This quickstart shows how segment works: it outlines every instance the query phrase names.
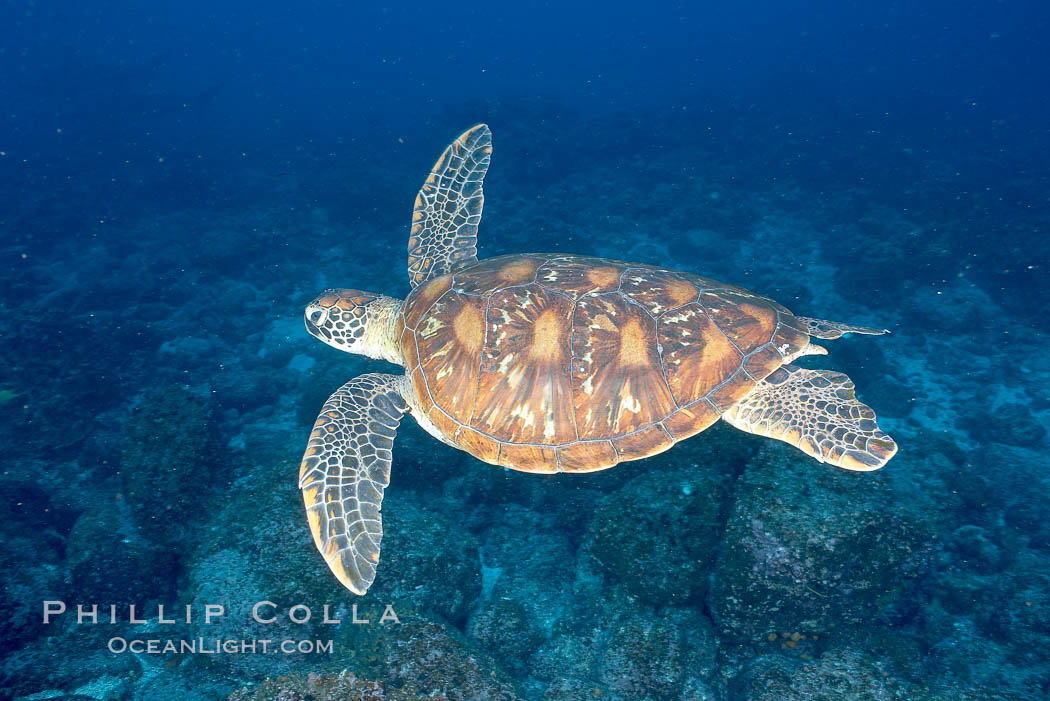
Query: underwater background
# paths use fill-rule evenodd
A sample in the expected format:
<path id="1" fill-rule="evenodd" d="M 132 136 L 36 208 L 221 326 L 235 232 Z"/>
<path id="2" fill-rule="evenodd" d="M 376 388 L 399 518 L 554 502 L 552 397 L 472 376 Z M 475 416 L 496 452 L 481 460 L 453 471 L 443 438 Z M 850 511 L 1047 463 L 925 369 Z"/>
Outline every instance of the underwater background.
<path id="1" fill-rule="evenodd" d="M 1050 696 L 1050 376 L 1046 307 L 1050 253 L 1050 9 L 1042 2 L 449 3 L 175 3 L 0 3 L 0 531 L 0 699 L 759 699 L 1041 699 Z M 329 349 L 305 333 L 302 310 L 325 287 L 351 287 L 406 296 L 405 250 L 413 198 L 435 159 L 456 134 L 481 121 L 495 134 L 478 255 L 539 251 L 598 255 L 709 275 L 772 297 L 798 314 L 892 329 L 892 336 L 843 338 L 801 365 L 846 371 L 901 450 L 882 471 L 857 474 L 818 463 L 788 445 L 719 425 L 661 455 L 593 474 L 538 476 L 491 467 L 435 441 L 408 418 L 400 426 L 384 510 L 383 554 L 372 590 L 357 598 L 336 582 L 312 544 L 296 482 L 309 428 L 327 396 L 352 377 L 392 366 Z M 287 654 L 155 654 L 112 651 L 114 639 L 331 641 L 332 650 Z M 277 603 L 274 623 L 254 623 L 250 610 L 259 600 Z M 100 623 L 76 622 L 75 605 L 101 605 Z M 69 611 L 44 624 L 44 601 L 65 601 Z M 292 606 L 310 606 L 310 622 L 290 621 Z M 219 604 L 227 614 L 205 624 L 204 606 Z M 388 604 L 400 622 L 378 622 Z M 323 623 L 323 604 L 343 623 Z"/>

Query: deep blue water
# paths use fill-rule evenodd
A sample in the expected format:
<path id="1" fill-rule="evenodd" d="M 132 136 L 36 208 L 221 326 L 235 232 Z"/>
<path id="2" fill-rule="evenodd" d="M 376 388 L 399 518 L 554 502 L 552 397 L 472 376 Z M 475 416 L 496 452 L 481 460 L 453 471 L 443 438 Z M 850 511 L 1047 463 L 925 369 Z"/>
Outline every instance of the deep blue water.
<path id="1" fill-rule="evenodd" d="M 497 5 L 318 3 L 302 8 L 268 4 L 2 3 L 0 16 L 0 435 L 4 454 L 0 488 L 0 698 L 186 699 L 303 698 L 751 699 L 1040 699 L 1050 694 L 1049 368 L 1046 361 L 1050 194 L 1050 13 L 1041 2 L 937 2 L 918 3 L 548 4 Z M 460 132 L 482 121 L 494 134 L 478 257 L 524 252 L 575 253 L 648 264 L 716 278 L 772 297 L 799 315 L 891 329 L 893 335 L 822 341 L 831 354 L 797 363 L 847 373 L 901 449 L 884 469 L 864 474 L 818 463 L 786 444 L 718 425 L 660 455 L 591 474 L 540 476 L 493 467 L 432 439 L 407 415 L 399 427 L 383 511 L 384 535 L 374 586 L 360 598 L 334 580 L 312 543 L 297 481 L 309 430 L 328 395 L 357 375 L 397 368 L 322 345 L 303 328 L 303 308 L 326 287 L 350 287 L 406 298 L 405 250 L 414 198 L 436 157 Z M 216 641 L 320 644 L 320 651 L 207 654 Z M 122 650 L 132 640 L 197 641 L 195 650 Z M 63 602 L 67 611 L 44 623 L 45 602 Z M 77 606 L 98 606 L 98 623 L 77 619 Z M 389 604 L 400 622 L 378 622 Z M 205 622 L 209 604 L 225 614 Z"/>

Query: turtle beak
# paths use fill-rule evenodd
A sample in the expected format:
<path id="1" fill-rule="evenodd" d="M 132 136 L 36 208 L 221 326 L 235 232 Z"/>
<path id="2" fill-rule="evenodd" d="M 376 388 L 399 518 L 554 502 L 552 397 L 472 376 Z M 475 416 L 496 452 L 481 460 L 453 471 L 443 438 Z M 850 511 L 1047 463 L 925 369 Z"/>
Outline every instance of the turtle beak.
<path id="1" fill-rule="evenodd" d="M 331 342 L 331 333 L 326 329 L 317 325 L 307 317 L 304 320 L 307 331 L 312 336 L 326 343 Z"/>
<path id="2" fill-rule="evenodd" d="M 308 332 L 314 337 L 327 343 L 331 342 L 332 338 L 331 332 L 327 329 L 319 326 L 311 321 L 308 317 L 305 321 L 305 325 Z"/>

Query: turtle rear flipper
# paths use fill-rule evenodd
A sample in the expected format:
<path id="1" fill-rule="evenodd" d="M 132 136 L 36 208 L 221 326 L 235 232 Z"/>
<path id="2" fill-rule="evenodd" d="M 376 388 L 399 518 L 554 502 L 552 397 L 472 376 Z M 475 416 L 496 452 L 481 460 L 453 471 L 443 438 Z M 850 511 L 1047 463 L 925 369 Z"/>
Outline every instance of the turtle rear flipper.
<path id="1" fill-rule="evenodd" d="M 814 458 L 849 470 L 868 471 L 880 468 L 898 451 L 893 439 L 878 427 L 874 410 L 856 399 L 853 382 L 844 374 L 827 370 L 808 370 L 785 364 L 766 378 L 746 397 L 723 414 L 722 418 L 741 430 L 781 440 L 796 446 Z"/>
<path id="2" fill-rule="evenodd" d="M 392 445 L 399 422 L 408 407 L 402 393 L 405 377 L 386 374 L 366 374 L 349 381 L 326 401 L 312 431 L 300 470 L 300 484 L 315 545 L 341 583 L 356 594 L 364 594 L 374 580 L 383 532 L 380 511 L 385 488 L 389 485 Z"/>

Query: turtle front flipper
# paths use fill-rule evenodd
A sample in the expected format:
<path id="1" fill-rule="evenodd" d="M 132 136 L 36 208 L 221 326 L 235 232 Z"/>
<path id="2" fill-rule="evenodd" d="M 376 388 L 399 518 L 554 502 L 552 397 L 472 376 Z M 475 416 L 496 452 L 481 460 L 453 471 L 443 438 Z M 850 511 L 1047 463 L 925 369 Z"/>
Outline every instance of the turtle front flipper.
<path id="1" fill-rule="evenodd" d="M 879 329 L 852 325 L 839 322 L 802 317 L 794 317 L 806 327 L 806 332 L 813 337 L 826 340 L 830 340 L 839 338 L 846 334 L 854 333 L 868 335 L 881 335 L 890 333 L 889 329 Z"/>
<path id="2" fill-rule="evenodd" d="M 357 594 L 364 594 L 374 580 L 383 531 L 380 513 L 384 490 L 389 485 L 392 445 L 399 422 L 408 407 L 403 392 L 405 377 L 386 374 L 364 374 L 345 384 L 326 401 L 311 433 L 300 471 L 300 485 L 314 542 L 332 571 L 343 585 Z"/>
<path id="3" fill-rule="evenodd" d="M 485 124 L 478 124 L 460 135 L 440 156 L 416 198 L 408 247 L 408 275 L 413 288 L 429 279 L 446 274 L 465 264 L 477 261 L 477 233 L 484 201 L 483 182 L 490 162 L 491 148 L 491 132 Z"/>
<path id="4" fill-rule="evenodd" d="M 880 468 L 898 451 L 893 439 L 878 427 L 874 410 L 856 399 L 853 382 L 844 374 L 827 370 L 810 370 L 785 364 L 766 378 L 746 397 L 723 414 L 722 418 L 741 430 L 785 441 L 799 448 L 815 459 L 851 470 L 868 471 Z"/>

